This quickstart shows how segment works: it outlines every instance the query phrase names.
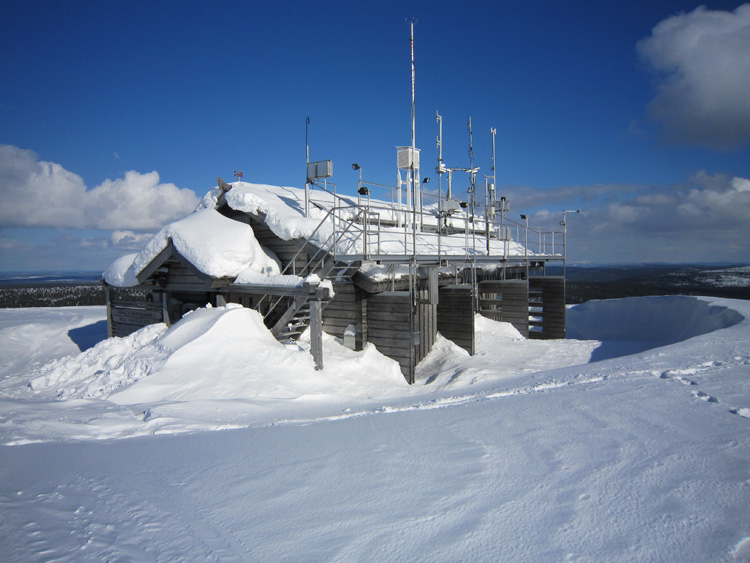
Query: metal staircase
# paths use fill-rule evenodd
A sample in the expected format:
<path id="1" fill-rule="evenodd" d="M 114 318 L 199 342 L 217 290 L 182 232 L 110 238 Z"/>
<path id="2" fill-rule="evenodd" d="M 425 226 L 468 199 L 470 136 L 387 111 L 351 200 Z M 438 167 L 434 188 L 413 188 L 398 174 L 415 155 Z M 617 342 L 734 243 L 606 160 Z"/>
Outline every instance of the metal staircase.
<path id="1" fill-rule="evenodd" d="M 272 333 L 280 341 L 296 340 L 310 325 L 310 299 L 315 295 L 307 296 L 283 297 L 287 303 L 280 303 L 272 309 L 280 309 L 284 312 L 276 319 L 265 317 L 274 322 L 270 328 Z M 319 270 L 314 271 L 321 279 L 344 280 L 349 280 L 359 268 L 359 262 L 339 262 L 332 260 L 327 260 Z"/>
<path id="2" fill-rule="evenodd" d="M 327 279 L 336 280 L 349 280 L 359 268 L 361 260 L 336 259 L 336 247 L 346 234 L 357 228 L 361 212 L 353 218 L 345 220 L 338 218 L 339 224 L 346 225 L 342 230 L 335 230 L 320 246 L 312 242 L 315 236 L 335 212 L 336 208 L 329 210 L 316 228 L 306 239 L 281 272 L 281 274 L 296 273 L 295 261 L 305 250 L 312 251 L 307 263 L 299 270 L 299 274 L 304 275 L 316 274 L 322 282 Z M 258 309 L 268 306 L 264 316 L 264 321 L 278 341 L 296 340 L 309 327 L 311 319 L 310 300 L 320 298 L 316 294 L 317 286 L 310 285 L 309 294 L 290 296 L 264 295 L 256 307 Z M 357 241 L 355 236 L 345 250 L 349 249 Z"/>

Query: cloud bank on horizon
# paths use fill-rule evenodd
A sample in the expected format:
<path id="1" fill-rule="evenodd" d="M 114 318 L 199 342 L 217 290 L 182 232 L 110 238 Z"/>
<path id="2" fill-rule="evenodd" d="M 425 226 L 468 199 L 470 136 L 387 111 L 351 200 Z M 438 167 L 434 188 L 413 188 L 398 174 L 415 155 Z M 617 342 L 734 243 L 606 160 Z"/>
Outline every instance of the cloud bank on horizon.
<path id="1" fill-rule="evenodd" d="M 582 216 L 568 219 L 569 258 L 575 261 L 589 261 L 588 256 L 597 257 L 596 263 L 685 262 L 747 261 L 750 254 L 750 243 L 747 236 L 750 231 L 750 180 L 721 174 L 710 175 L 701 170 L 687 181 L 678 185 L 655 186 L 606 185 L 565 187 L 551 191 L 523 188 L 512 190 L 511 203 L 517 208 L 540 207 L 530 217 L 530 223 L 553 230 L 562 218 L 562 213 L 549 211 L 551 207 L 557 209 L 569 202 L 578 202 L 577 207 L 583 207 Z"/>
<path id="2" fill-rule="evenodd" d="M 663 125 L 665 134 L 669 140 L 682 144 L 693 144 L 721 150 L 738 148 L 750 143 L 750 4 L 743 4 L 732 12 L 706 10 L 704 5 L 687 14 L 676 15 L 664 20 L 654 28 L 651 36 L 640 41 L 637 45 L 638 52 L 646 64 L 656 73 L 658 93 L 648 108 L 651 117 Z"/>

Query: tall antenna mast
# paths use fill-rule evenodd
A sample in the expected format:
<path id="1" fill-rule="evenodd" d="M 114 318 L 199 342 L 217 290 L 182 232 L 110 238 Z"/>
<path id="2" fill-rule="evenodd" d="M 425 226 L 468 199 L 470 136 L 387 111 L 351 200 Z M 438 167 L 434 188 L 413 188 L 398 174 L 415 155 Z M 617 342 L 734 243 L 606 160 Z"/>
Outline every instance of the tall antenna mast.
<path id="1" fill-rule="evenodd" d="M 442 175 L 444 172 L 443 166 L 442 149 L 442 116 L 439 115 L 438 111 L 436 111 L 436 120 L 438 124 L 439 133 L 437 139 L 437 147 L 439 152 L 438 157 L 438 164 L 437 169 L 438 177 L 439 197 L 438 201 L 439 205 L 439 211 L 441 211 L 442 205 L 442 194 L 441 185 Z"/>
<path id="2" fill-rule="evenodd" d="M 310 121 L 309 115 L 306 118 L 305 140 L 306 144 L 306 172 L 305 195 L 305 216 L 309 218 L 309 202 L 310 198 L 309 175 L 309 153 L 308 132 Z"/>
<path id="3" fill-rule="evenodd" d="M 414 25 L 417 21 L 417 19 L 412 17 L 413 18 L 409 18 L 410 28 L 411 63 L 411 120 L 412 142 L 412 151 L 416 150 L 415 137 L 415 70 L 414 47 Z"/>
<path id="4" fill-rule="evenodd" d="M 415 70 L 414 47 L 414 24 L 418 22 L 417 18 L 412 17 L 407 20 L 410 25 L 410 39 L 411 61 L 411 160 L 412 189 L 414 194 L 412 203 L 415 209 L 415 220 L 416 218 L 416 209 L 418 206 L 421 212 L 421 185 L 418 177 L 415 177 L 416 143 L 415 140 Z M 412 228 L 416 228 L 415 224 Z"/>
<path id="5" fill-rule="evenodd" d="M 496 129 L 491 127 L 490 131 L 492 136 L 492 184 L 493 184 L 491 192 L 491 202 L 494 206 L 495 200 L 496 178 L 496 141 L 495 143 Z"/>
<path id="6" fill-rule="evenodd" d="M 472 125 L 471 116 L 469 116 L 468 120 L 469 142 L 470 169 L 473 170 L 474 166 L 473 151 L 473 146 Z"/>

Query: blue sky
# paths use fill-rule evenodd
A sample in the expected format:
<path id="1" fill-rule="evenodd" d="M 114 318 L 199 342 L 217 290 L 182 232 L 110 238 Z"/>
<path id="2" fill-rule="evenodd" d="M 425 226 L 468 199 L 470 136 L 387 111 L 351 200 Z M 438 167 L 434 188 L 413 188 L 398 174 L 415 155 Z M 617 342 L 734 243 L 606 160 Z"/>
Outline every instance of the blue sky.
<path id="1" fill-rule="evenodd" d="M 489 175 L 492 127 L 497 129 L 497 186 L 511 201 L 514 213 L 527 213 L 539 224 L 557 225 L 563 209 L 583 208 L 585 213 L 569 220 L 571 260 L 596 263 L 660 261 L 749 261 L 750 241 L 750 6 L 732 2 L 640 1 L 556 2 L 153 2 L 137 1 L 49 2 L 5 0 L 0 4 L 0 150 L 0 270 L 103 269 L 113 258 L 133 250 L 164 223 L 184 216 L 220 176 L 233 181 L 233 170 L 242 170 L 246 181 L 303 187 L 305 170 L 305 117 L 310 116 L 310 159 L 332 159 L 338 189 L 353 192 L 358 177 L 350 163 L 361 163 L 366 181 L 395 184 L 395 145 L 410 145 L 409 15 L 415 17 L 417 144 L 422 150 L 422 175 L 436 177 L 436 110 L 443 116 L 443 158 L 452 167 L 468 166 L 467 118 L 472 116 L 475 164 Z"/>

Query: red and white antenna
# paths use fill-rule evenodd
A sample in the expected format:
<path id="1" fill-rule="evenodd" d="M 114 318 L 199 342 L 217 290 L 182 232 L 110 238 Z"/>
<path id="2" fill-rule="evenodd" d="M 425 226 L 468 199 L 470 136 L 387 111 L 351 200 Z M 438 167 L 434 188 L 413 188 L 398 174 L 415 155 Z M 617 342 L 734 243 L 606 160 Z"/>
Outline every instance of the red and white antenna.
<path id="1" fill-rule="evenodd" d="M 241 182 L 242 177 L 244 176 L 244 172 L 235 170 L 234 172 L 234 176 L 238 179 L 238 182 Z"/>

